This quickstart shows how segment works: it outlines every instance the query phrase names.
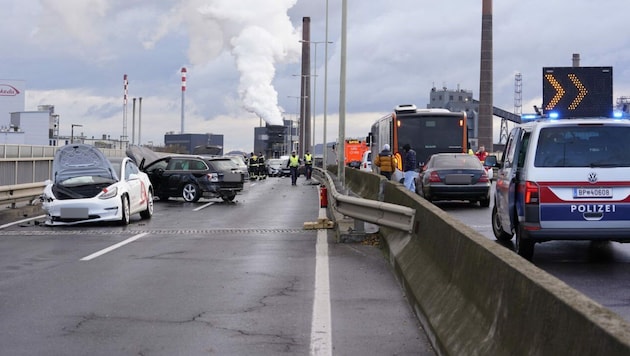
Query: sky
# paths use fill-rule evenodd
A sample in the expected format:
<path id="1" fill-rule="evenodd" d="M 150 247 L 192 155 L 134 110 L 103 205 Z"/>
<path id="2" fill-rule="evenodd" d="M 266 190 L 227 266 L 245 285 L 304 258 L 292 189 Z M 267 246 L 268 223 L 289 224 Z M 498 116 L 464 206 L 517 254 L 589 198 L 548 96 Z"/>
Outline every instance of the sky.
<path id="1" fill-rule="evenodd" d="M 134 143 L 161 145 L 166 132 L 180 133 L 182 123 L 181 67 L 187 68 L 183 132 L 224 134 L 224 151 L 252 151 L 255 126 L 282 123 L 282 118 L 296 120 L 300 91 L 302 18 L 311 17 L 311 42 L 311 55 L 315 143 L 323 142 L 324 120 L 324 96 L 326 100 L 326 133 L 329 143 L 339 137 L 342 0 L 327 0 L 313 0 L 0 0 L 1 65 L 0 78 L 26 81 L 26 111 L 35 110 L 40 105 L 53 105 L 60 118 L 60 135 L 70 135 L 71 124 L 82 124 L 81 131 L 86 137 L 123 137 L 124 95 L 123 75 L 128 75 L 127 137 L 132 138 L 132 98 L 142 98 L 142 111 L 136 113 Z M 470 90 L 478 100 L 482 1 L 373 0 L 369 1 L 347 0 L 345 137 L 365 137 L 373 122 L 400 104 L 428 105 L 431 87 Z M 571 67 L 573 54 L 579 52 L 582 66 L 613 66 L 613 99 L 630 95 L 630 38 L 627 34 L 627 0 L 591 1 L 507 0 L 493 2 L 493 74 L 494 106 L 514 112 L 515 73 L 522 74 L 522 112 L 533 112 L 533 105 L 542 106 L 542 67 Z M 0 119 L 2 125 L 9 122 L 9 116 Z M 499 137 L 497 120 L 494 136 Z M 326 52 L 326 37 L 330 43 Z"/>

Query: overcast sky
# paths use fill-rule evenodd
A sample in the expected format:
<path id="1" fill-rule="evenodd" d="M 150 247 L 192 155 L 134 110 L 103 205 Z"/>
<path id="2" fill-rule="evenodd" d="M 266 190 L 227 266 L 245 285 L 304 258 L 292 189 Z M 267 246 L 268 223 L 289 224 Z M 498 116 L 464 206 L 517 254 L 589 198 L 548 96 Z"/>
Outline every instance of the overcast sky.
<path id="1" fill-rule="evenodd" d="M 162 144 L 165 132 L 179 133 L 181 125 L 181 67 L 187 67 L 187 89 L 185 99 L 185 132 L 224 134 L 226 152 L 233 150 L 252 151 L 254 128 L 263 120 L 276 124 L 282 117 L 295 119 L 300 88 L 300 58 L 302 17 L 311 17 L 311 41 L 325 41 L 326 0 L 0 0 L 1 65 L 0 78 L 26 80 L 26 110 L 36 110 L 38 105 L 54 105 L 61 122 L 61 135 L 70 135 L 71 124 L 81 124 L 84 135 L 98 137 L 105 134 L 118 138 L 123 135 L 123 74 L 129 75 L 128 98 L 143 97 L 141 143 Z M 426 108 L 431 87 L 471 90 L 478 99 L 482 1 L 460 0 L 441 1 L 413 0 L 348 0 L 347 36 L 346 137 L 364 137 L 374 121 L 400 103 L 413 103 Z M 507 0 L 493 2 L 494 106 L 514 111 L 514 74 L 521 72 L 523 112 L 531 112 L 533 105 L 542 105 L 542 67 L 571 66 L 572 53 L 580 53 L 582 66 L 613 66 L 614 99 L 630 95 L 630 37 L 628 33 L 627 0 L 591 1 Z M 328 86 L 327 140 L 338 138 L 341 0 L 329 0 Z M 322 143 L 325 47 L 319 44 L 311 62 L 317 66 L 314 101 L 316 143 Z M 128 107 L 127 137 L 132 137 L 131 98 Z M 9 117 L 0 118 L 0 124 L 8 123 Z"/>

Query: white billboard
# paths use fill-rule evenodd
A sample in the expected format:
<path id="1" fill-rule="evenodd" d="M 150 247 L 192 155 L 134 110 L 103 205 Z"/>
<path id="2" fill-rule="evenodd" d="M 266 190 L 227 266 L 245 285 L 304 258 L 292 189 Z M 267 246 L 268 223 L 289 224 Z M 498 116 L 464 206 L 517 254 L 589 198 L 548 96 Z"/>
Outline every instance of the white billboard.
<path id="1" fill-rule="evenodd" d="M 10 115 L 9 114 L 13 112 L 18 112 L 25 111 L 25 81 L 21 80 L 14 80 L 0 79 L 0 125 L 4 124 L 9 122 Z"/>

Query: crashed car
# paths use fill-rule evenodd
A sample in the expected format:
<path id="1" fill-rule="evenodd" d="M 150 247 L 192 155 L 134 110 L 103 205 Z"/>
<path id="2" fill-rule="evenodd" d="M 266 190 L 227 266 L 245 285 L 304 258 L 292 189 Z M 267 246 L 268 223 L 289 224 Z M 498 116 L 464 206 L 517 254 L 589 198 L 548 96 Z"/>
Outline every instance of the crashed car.
<path id="1" fill-rule="evenodd" d="M 139 213 L 142 219 L 150 219 L 153 214 L 153 188 L 149 178 L 145 173 L 141 172 L 134 162 L 129 157 L 108 159 L 99 149 L 91 145 L 79 144 L 73 144 L 62 147 L 56 152 L 53 162 L 53 175 L 52 180 L 48 180 L 41 197 L 42 207 L 47 214 L 46 225 L 71 225 L 75 224 L 108 221 L 115 221 L 123 225 L 129 224 L 131 215 Z"/>
<path id="2" fill-rule="evenodd" d="M 188 202 L 195 202 L 202 198 L 220 198 L 225 201 L 233 201 L 238 193 L 243 190 L 245 173 L 230 157 L 210 157 L 195 155 L 172 155 L 161 158 L 146 165 L 144 159 L 140 165 L 140 169 L 148 175 L 155 190 L 155 195 L 161 200 L 179 197 Z"/>

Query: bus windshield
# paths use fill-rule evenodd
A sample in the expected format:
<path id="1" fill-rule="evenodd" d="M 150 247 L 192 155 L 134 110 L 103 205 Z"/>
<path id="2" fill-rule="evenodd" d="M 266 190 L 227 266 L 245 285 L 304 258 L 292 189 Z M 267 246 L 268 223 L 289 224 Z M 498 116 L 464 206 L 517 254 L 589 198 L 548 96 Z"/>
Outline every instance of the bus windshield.
<path id="1" fill-rule="evenodd" d="M 416 151 L 418 162 L 421 163 L 426 162 L 431 155 L 436 153 L 451 152 L 463 152 L 464 133 L 462 113 L 452 113 L 452 115 L 432 115 L 422 114 L 398 115 L 399 124 L 398 131 L 398 151 L 402 151 L 404 145 L 408 144 Z"/>

